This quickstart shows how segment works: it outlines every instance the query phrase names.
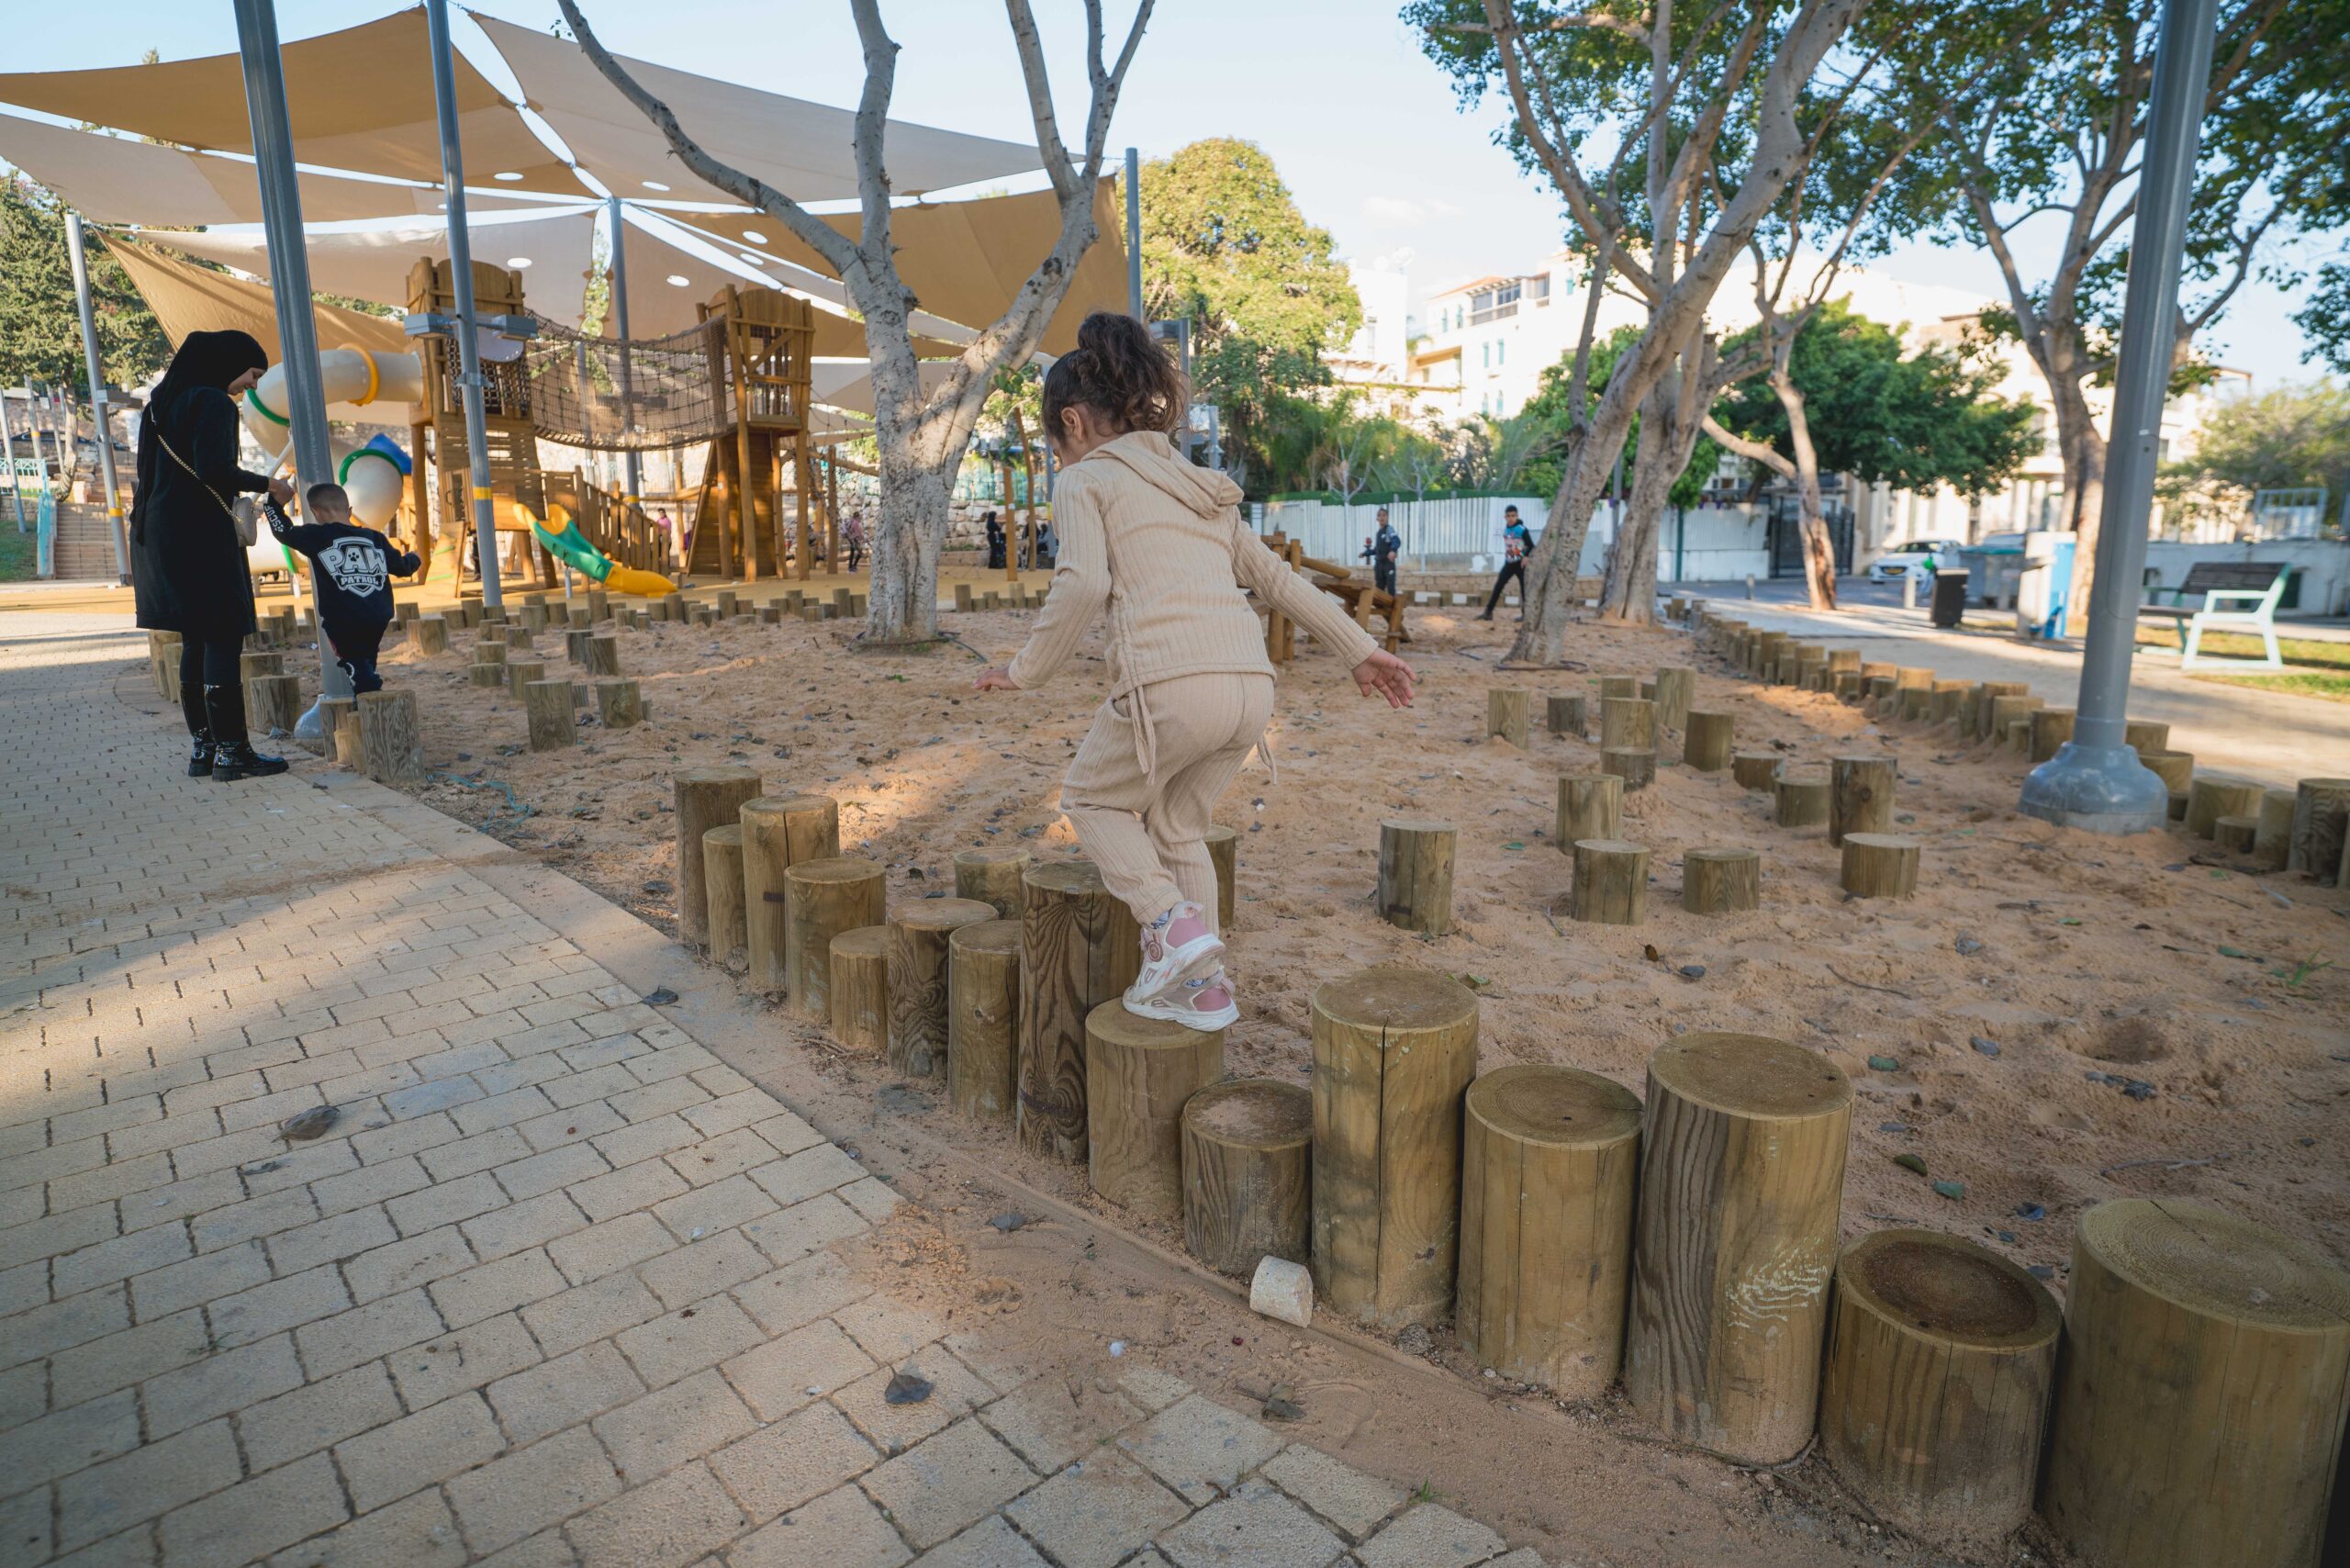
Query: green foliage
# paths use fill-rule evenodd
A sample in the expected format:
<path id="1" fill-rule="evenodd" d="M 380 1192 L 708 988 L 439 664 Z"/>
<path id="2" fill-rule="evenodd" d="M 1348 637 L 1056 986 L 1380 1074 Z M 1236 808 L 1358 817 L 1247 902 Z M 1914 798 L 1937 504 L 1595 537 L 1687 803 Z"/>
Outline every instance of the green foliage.
<path id="1" fill-rule="evenodd" d="M 1930 346 L 1906 354 L 1896 330 L 1853 312 L 1845 299 L 1828 302 L 1796 336 L 1789 358 L 1789 375 L 1802 395 L 1820 470 L 1926 491 L 1946 484 L 1970 498 L 1996 490 L 2037 447 L 2031 406 L 1990 396 L 1999 372 L 1971 353 Z M 1714 409 L 1718 420 L 1738 434 L 1768 444 L 1793 461 L 1794 452 L 1785 408 L 1765 381 L 1756 378 L 1733 386 Z"/>
<path id="2" fill-rule="evenodd" d="M 1326 230 L 1306 222 L 1267 154 L 1251 143 L 1230 138 L 1198 141 L 1142 168 L 1142 252 L 1146 312 L 1153 319 L 1189 319 L 1192 324 L 1192 368 L 1197 398 L 1221 407 L 1226 457 L 1254 494 L 1276 487 L 1271 471 L 1302 472 L 1311 450 L 1330 433 L 1300 394 L 1330 383 L 1322 353 L 1345 342 L 1361 323 L 1361 305 Z"/>
<path id="3" fill-rule="evenodd" d="M 0 379 L 12 386 L 32 380 L 88 389 L 62 207 L 47 192 L 25 180 L 0 178 Z M 105 374 L 115 385 L 130 386 L 145 380 L 167 361 L 171 348 L 160 326 L 122 269 L 92 236 L 87 249 L 95 320 Z"/>
<path id="4" fill-rule="evenodd" d="M 1553 434 L 1544 451 L 1527 464 L 1520 477 L 1531 494 L 1553 494 L 1560 481 L 1564 442 L 1573 421 L 1571 405 L 1572 354 L 1543 369 L 1536 394 L 1522 409 L 1522 416 L 1540 420 Z M 1619 360 L 1639 341 L 1644 329 L 1628 323 L 1593 343 L 1587 383 L 1585 416 L 1597 405 Z M 1718 470 L 1722 453 L 1718 444 L 1701 433 L 1695 443 L 1690 459 L 1667 493 L 1669 505 L 1684 508 L 1697 504 L 1708 481 Z M 1636 415 L 1623 452 L 1625 494 L 1629 492 L 1631 473 L 1638 461 L 1642 423 Z"/>
<path id="5" fill-rule="evenodd" d="M 2350 389 L 2328 379 L 2220 402 L 2203 425 L 2195 455 L 2165 466 L 2165 480 L 2184 480 L 2209 488 L 2242 504 L 2260 490 L 2323 486 L 2332 503 L 2350 489 Z"/>

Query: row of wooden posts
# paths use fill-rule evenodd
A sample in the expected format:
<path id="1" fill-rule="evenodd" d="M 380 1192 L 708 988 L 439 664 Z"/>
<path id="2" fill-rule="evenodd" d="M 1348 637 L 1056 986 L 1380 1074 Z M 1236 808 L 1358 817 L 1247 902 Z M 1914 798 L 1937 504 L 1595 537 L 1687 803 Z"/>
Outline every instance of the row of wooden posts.
<path id="1" fill-rule="evenodd" d="M 1693 606 L 1698 644 L 1759 681 L 1830 693 L 1886 721 L 1953 728 L 1958 740 L 2012 755 L 2032 766 L 2050 760 L 2073 735 L 2076 711 L 2049 706 L 2022 682 L 1942 679 L 1931 668 L 1863 662 L 1860 651 L 1795 643 L 1785 633 L 1755 630 L 1743 622 L 1708 618 Z M 2350 885 L 2350 778 L 2301 778 L 2293 790 L 2270 789 L 2235 776 L 2199 769 L 2194 754 L 2172 748 L 2166 722 L 2127 721 L 2124 741 L 2167 786 L 2169 819 L 2260 870 L 2305 872 L 2322 884 Z"/>
<path id="2" fill-rule="evenodd" d="M 1781 1040 L 1723 1033 L 1682 1035 L 1651 1058 L 1646 1098 L 1572 1067 L 1518 1064 L 1477 1076 L 1478 999 L 1437 971 L 1384 964 L 1325 983 L 1312 994 L 1312 1086 L 1225 1076 L 1224 1035 L 1134 1017 L 1118 1000 L 1139 958 L 1134 920 L 1082 859 L 1038 863 L 1016 846 L 957 855 L 954 894 L 887 906 L 883 867 L 841 850 L 835 802 L 822 795 L 768 795 L 756 769 L 724 766 L 676 776 L 680 935 L 786 998 L 791 1012 L 913 1079 L 941 1081 L 955 1113 L 1010 1124 L 1030 1151 L 1085 1164 L 1094 1191 L 1136 1214 L 1182 1221 L 1189 1249 L 1210 1268 L 1244 1275 L 1268 1256 L 1308 1264 L 1324 1310 L 1377 1332 L 1451 1320 L 1470 1354 L 1502 1375 L 1579 1397 L 1621 1383 L 1633 1408 L 1664 1435 L 1748 1463 L 1780 1463 L 1811 1441 L 1878 1516 L 1941 1541 L 2008 1533 L 2034 1507 L 2092 1563 L 2300 1562 L 2288 1549 L 2321 1526 L 2350 1363 L 2350 1285 L 2308 1249 L 2215 1211 L 2125 1201 L 2090 1210 L 2077 1228 L 2069 1358 L 2060 1361 L 2058 1308 L 2030 1273 L 1972 1241 L 1919 1229 L 1880 1232 L 1837 1250 L 1852 1091 L 1834 1062 Z M 2186 1465 L 2231 1463 L 2227 1495 L 2183 1485 L 2148 1496 L 2148 1467 L 2183 1447 Z M 1227 911 L 1236 883 L 1235 837 L 1211 844 Z"/>

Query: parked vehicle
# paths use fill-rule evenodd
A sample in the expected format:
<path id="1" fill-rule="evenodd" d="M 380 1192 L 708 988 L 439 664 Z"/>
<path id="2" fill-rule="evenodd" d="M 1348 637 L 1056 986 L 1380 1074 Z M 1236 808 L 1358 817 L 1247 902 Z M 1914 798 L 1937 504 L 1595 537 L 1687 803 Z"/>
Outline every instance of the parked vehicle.
<path id="1" fill-rule="evenodd" d="M 1921 574 L 1929 556 L 1942 564 L 1950 564 L 1956 553 L 1964 547 L 1960 542 L 1948 540 L 1920 540 L 1892 547 L 1871 564 L 1866 573 L 1869 582 L 1881 583 L 1899 580 L 1914 573 Z"/>

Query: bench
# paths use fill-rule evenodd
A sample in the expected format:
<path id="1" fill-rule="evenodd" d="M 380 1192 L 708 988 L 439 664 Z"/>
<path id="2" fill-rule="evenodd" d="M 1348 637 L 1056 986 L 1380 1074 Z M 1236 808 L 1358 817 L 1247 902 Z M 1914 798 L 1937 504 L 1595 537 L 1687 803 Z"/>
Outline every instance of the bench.
<path id="1" fill-rule="evenodd" d="M 2180 635 L 2182 671 L 2215 661 L 2199 653 L 2201 637 L 2206 629 L 2240 630 L 2258 634 L 2266 646 L 2266 660 L 2249 661 L 2249 667 L 2274 669 L 2283 668 L 2272 619 L 2288 580 L 2288 566 L 2281 563 L 2235 562 L 2199 562 L 2193 565 L 2185 581 L 2176 589 L 2153 588 L 2150 592 L 2172 594 L 2173 604 L 2140 606 L 2140 618 L 2171 621 Z M 2202 596 L 2201 607 L 2190 609 L 2183 601 L 2194 594 Z"/>

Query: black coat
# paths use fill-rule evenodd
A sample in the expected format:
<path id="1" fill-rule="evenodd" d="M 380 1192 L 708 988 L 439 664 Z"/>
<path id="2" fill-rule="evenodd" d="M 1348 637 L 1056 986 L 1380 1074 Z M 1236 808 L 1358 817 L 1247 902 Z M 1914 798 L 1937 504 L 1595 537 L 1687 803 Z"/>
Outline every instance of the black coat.
<path id="1" fill-rule="evenodd" d="M 174 399 L 158 431 L 172 451 L 158 451 L 132 507 L 132 539 L 137 623 L 141 628 L 178 631 L 188 638 L 241 638 L 257 628 L 247 558 L 227 506 L 239 493 L 266 491 L 266 477 L 238 467 L 240 421 L 232 398 L 215 387 L 192 387 Z M 196 471 L 192 476 L 171 454 L 174 452 Z"/>

